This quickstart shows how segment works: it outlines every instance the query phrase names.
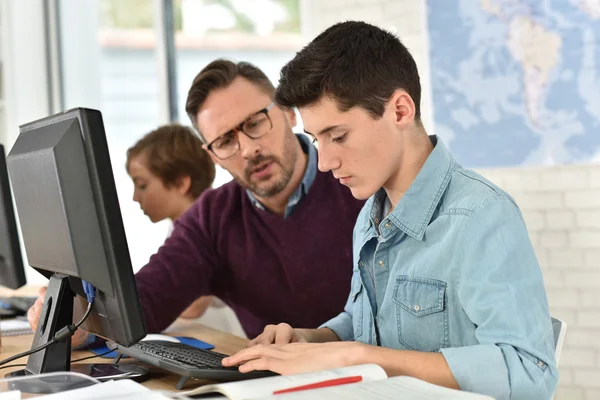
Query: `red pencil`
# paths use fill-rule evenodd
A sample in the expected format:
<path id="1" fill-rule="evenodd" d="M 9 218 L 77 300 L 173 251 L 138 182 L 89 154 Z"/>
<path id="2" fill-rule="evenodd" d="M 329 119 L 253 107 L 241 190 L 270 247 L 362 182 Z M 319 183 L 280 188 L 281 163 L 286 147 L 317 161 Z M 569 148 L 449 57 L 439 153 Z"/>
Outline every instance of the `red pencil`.
<path id="1" fill-rule="evenodd" d="M 273 392 L 274 395 L 312 389 L 334 386 L 352 383 L 359 382 L 362 380 L 362 376 L 349 376 L 351 377 L 338 378 L 301 386 L 291 388 L 277 391 Z"/>

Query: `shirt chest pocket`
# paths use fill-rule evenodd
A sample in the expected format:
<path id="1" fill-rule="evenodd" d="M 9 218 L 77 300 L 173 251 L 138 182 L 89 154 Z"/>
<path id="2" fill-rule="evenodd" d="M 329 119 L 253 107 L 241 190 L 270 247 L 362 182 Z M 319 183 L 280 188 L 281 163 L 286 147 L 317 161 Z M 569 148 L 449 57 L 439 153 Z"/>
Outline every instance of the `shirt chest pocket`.
<path id="1" fill-rule="evenodd" d="M 363 332 L 363 300 L 364 294 L 362 282 L 358 276 L 354 276 L 352 281 L 351 296 L 353 316 L 353 324 L 354 338 L 355 340 L 361 337 Z"/>
<path id="2" fill-rule="evenodd" d="M 446 304 L 446 283 L 438 280 L 407 276 L 397 276 L 393 296 L 393 301 L 396 305 L 396 316 L 399 342 L 408 349 L 429 352 L 435 351 L 448 346 L 448 318 Z"/>

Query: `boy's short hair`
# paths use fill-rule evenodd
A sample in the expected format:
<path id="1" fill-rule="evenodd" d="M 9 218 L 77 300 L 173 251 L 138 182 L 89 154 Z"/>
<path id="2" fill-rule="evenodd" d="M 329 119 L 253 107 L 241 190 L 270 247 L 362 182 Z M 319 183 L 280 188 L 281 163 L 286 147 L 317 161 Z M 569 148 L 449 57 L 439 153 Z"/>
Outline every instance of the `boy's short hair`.
<path id="1" fill-rule="evenodd" d="M 127 150 L 127 156 L 126 167 L 129 172 L 129 164 L 133 158 L 141 155 L 145 157 L 145 164 L 152 174 L 160 178 L 166 187 L 174 186 L 180 178 L 188 176 L 192 179 L 188 194 L 195 199 L 199 197 L 202 192 L 211 187 L 215 177 L 215 166 L 207 152 L 202 147 L 202 142 L 192 129 L 178 124 L 169 124 L 161 127 L 147 134 L 133 146 Z"/>
<path id="2" fill-rule="evenodd" d="M 375 26 L 360 21 L 348 21 L 333 25 L 319 35 L 299 52 L 281 71 L 279 85 L 276 91 L 275 100 L 280 106 L 287 108 L 308 106 L 317 102 L 324 97 L 328 97 L 336 102 L 340 111 L 347 111 L 356 106 L 364 108 L 374 118 L 379 118 L 383 115 L 385 106 L 396 89 L 404 89 L 411 97 L 415 104 L 415 121 L 420 122 L 420 108 L 421 88 L 416 63 L 408 50 L 395 35 Z"/>

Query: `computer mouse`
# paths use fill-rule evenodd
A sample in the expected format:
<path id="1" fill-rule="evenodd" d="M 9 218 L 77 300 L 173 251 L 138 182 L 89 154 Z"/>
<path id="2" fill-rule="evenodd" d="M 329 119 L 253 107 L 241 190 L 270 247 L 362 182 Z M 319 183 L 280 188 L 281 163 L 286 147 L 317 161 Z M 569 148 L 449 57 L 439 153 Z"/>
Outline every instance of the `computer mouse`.
<path id="1" fill-rule="evenodd" d="M 174 337 L 166 335 L 160 334 L 148 334 L 140 341 L 165 341 L 169 342 L 180 343 L 180 340 Z"/>

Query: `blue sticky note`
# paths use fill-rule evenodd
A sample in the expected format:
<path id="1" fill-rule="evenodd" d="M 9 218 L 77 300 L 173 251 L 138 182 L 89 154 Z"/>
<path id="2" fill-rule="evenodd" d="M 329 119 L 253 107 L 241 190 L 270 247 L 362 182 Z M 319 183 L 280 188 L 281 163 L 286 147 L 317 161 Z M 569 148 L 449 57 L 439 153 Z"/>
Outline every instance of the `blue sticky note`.
<path id="1" fill-rule="evenodd" d="M 199 340 L 191 337 L 187 337 L 175 336 L 181 343 L 197 348 L 204 350 L 209 350 L 214 349 L 214 345 Z M 117 351 L 113 351 L 109 352 L 110 349 L 105 345 L 101 345 L 101 346 L 90 349 L 93 353 L 99 356 L 102 355 L 102 358 L 114 358 L 118 355 Z M 123 355 L 123 359 L 127 357 L 126 355 Z"/>
<path id="2" fill-rule="evenodd" d="M 210 350 L 214 349 L 214 345 L 210 344 L 194 338 L 177 336 L 176 338 L 179 339 L 182 344 L 185 344 L 190 346 L 204 350 Z"/>

